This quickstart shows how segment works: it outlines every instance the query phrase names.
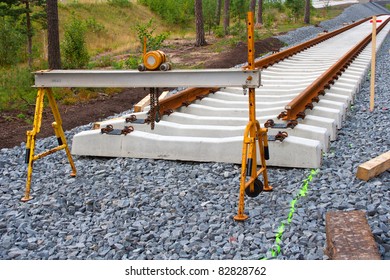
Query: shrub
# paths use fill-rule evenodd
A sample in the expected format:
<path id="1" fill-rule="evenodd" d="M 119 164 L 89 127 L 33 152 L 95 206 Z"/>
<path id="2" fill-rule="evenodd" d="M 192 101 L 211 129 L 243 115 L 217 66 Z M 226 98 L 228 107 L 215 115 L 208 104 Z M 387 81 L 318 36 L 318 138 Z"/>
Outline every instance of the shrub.
<path id="1" fill-rule="evenodd" d="M 77 93 L 77 96 L 80 101 L 86 101 L 91 99 L 95 99 L 99 96 L 98 92 L 94 91 L 93 89 L 91 90 L 87 88 L 80 88 Z"/>
<path id="2" fill-rule="evenodd" d="M 18 30 L 14 28 L 12 24 L 3 18 L 4 19 L 0 19 L 0 66 L 5 66 L 14 64 L 18 61 L 19 55 L 22 45 L 24 41 L 24 37 Z"/>
<path id="3" fill-rule="evenodd" d="M 230 34 L 243 40 L 245 40 L 247 37 L 247 27 L 245 23 L 243 22 L 236 22 L 235 24 L 230 27 L 229 32 Z"/>
<path id="4" fill-rule="evenodd" d="M 203 8 L 203 14 L 205 27 L 210 35 L 212 29 L 216 26 L 216 24 L 215 16 L 216 12 L 217 4 L 215 0 L 203 0 L 202 6 Z"/>
<path id="5" fill-rule="evenodd" d="M 280 0 L 269 0 L 265 1 L 263 5 L 264 5 L 264 10 L 272 9 L 276 9 L 280 12 L 282 12 L 284 11 L 284 7 L 283 3 L 286 1 Z M 301 1 L 299 0 L 298 0 L 296 1 Z M 300 0 L 302 1 L 304 0 Z"/>
<path id="6" fill-rule="evenodd" d="M 289 8 L 291 11 L 295 19 L 298 19 L 300 16 L 304 14 L 305 1 L 301 0 L 286 0 L 285 4 L 287 8 Z"/>
<path id="7" fill-rule="evenodd" d="M 185 24 L 193 21 L 194 17 L 194 0 L 179 0 L 181 1 L 173 0 L 138 0 L 138 2 L 149 7 L 152 11 L 156 13 L 166 21 L 171 24 Z"/>
<path id="8" fill-rule="evenodd" d="M 272 27 L 273 23 L 274 23 L 276 18 L 275 19 L 275 14 L 271 12 L 265 14 L 263 19 L 263 23 L 266 28 L 268 28 Z"/>
<path id="9" fill-rule="evenodd" d="M 164 41 L 169 35 L 168 31 L 157 35 L 153 35 L 154 32 L 156 28 L 153 24 L 153 20 L 151 18 L 148 23 L 144 24 L 137 24 L 135 28 L 136 28 L 137 36 L 142 47 L 144 42 L 144 38 L 146 37 L 147 41 L 147 51 L 160 49 Z"/>
<path id="10" fill-rule="evenodd" d="M 0 68 L 0 111 L 13 109 L 17 109 L 21 111 L 25 111 L 27 109 L 33 104 L 35 103 L 36 93 L 36 89 L 31 88 L 31 85 L 34 84 L 33 76 L 30 69 L 26 66 L 13 66 L 5 68 Z"/>
<path id="11" fill-rule="evenodd" d="M 85 24 L 87 29 L 92 32 L 95 33 L 101 33 L 105 31 L 107 31 L 106 30 L 103 24 L 98 23 L 94 17 L 89 17 L 89 18 L 85 20 Z"/>
<path id="12" fill-rule="evenodd" d="M 225 32 L 223 26 L 215 26 L 213 29 L 213 31 L 216 37 L 219 38 L 223 38 L 225 36 Z"/>
<path id="13" fill-rule="evenodd" d="M 69 24 L 65 26 L 65 30 L 64 39 L 62 43 L 62 50 L 64 66 L 66 68 L 83 68 L 88 64 L 89 60 L 89 55 L 86 46 L 85 39 L 86 29 L 85 24 L 74 16 Z"/>
<path id="14" fill-rule="evenodd" d="M 137 69 L 139 64 L 142 62 L 142 57 L 140 57 L 130 56 L 125 62 L 125 67 L 128 69 Z"/>

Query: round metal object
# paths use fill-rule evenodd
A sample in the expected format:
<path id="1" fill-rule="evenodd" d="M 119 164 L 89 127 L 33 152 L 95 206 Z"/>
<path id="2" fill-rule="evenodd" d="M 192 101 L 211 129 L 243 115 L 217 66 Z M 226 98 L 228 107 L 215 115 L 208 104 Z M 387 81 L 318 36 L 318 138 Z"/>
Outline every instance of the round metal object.
<path id="1" fill-rule="evenodd" d="M 136 115 L 132 114 L 131 116 L 125 119 L 127 123 L 128 122 L 132 122 L 130 123 L 137 121 L 137 119 Z"/>
<path id="2" fill-rule="evenodd" d="M 159 68 L 161 71 L 167 71 L 171 69 L 171 67 L 170 63 L 164 62 L 166 63 L 162 63 Z"/>
<path id="3" fill-rule="evenodd" d="M 132 126 L 125 126 L 123 130 L 122 129 L 121 134 L 127 135 L 128 134 L 134 131 L 134 127 Z"/>
<path id="4" fill-rule="evenodd" d="M 275 125 L 274 120 L 270 119 L 266 121 L 264 125 L 264 127 L 268 128 L 272 127 L 271 128 Z"/>
<path id="5" fill-rule="evenodd" d="M 147 70 L 155 70 L 159 68 L 161 64 L 165 62 L 166 61 L 166 57 L 164 53 L 162 51 L 156 50 L 158 51 L 151 51 L 145 54 L 143 60 L 145 66 Z"/>
<path id="6" fill-rule="evenodd" d="M 279 131 L 275 136 L 275 140 L 278 140 L 282 142 L 284 139 L 288 137 L 288 133 L 284 131 Z"/>
<path id="7" fill-rule="evenodd" d="M 109 132 L 113 131 L 113 125 L 110 124 L 108 125 L 104 128 L 101 129 L 101 133 L 111 133 Z"/>
<path id="8" fill-rule="evenodd" d="M 142 63 L 138 65 L 138 70 L 141 72 L 146 71 L 146 66 Z"/>
<path id="9" fill-rule="evenodd" d="M 252 192 L 251 193 L 250 186 L 246 187 L 245 192 L 248 197 L 252 197 L 253 198 L 258 196 L 263 190 L 263 184 L 259 179 L 255 179 L 254 182 L 254 191 Z"/>

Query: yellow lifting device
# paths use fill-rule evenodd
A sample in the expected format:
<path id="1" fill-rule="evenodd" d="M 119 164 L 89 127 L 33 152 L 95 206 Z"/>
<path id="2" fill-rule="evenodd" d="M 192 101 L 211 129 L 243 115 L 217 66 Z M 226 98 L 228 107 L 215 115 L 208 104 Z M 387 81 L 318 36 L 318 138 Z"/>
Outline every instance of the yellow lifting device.
<path id="1" fill-rule="evenodd" d="M 156 70 L 165 71 L 171 70 L 171 65 L 167 60 L 165 53 L 159 50 L 154 50 L 147 52 L 147 42 L 146 37 L 144 37 L 143 52 L 142 63 L 138 66 L 138 70 L 141 71 L 152 71 Z"/>
<path id="2" fill-rule="evenodd" d="M 250 197 L 256 197 L 263 191 L 271 191 L 272 187 L 268 183 L 267 169 L 265 160 L 269 159 L 268 140 L 267 136 L 268 128 L 261 128 L 259 123 L 256 119 L 256 113 L 255 88 L 249 88 L 249 121 L 244 132 L 243 148 L 242 153 L 242 161 L 239 196 L 238 211 L 237 215 L 233 217 L 235 221 L 245 221 L 249 217 L 244 213 L 245 201 L 244 199 L 245 193 Z M 255 68 L 254 28 L 254 19 L 253 12 L 248 12 L 248 70 L 254 70 Z M 259 170 L 257 168 L 257 147 L 260 155 L 261 166 Z M 262 173 L 264 180 L 264 186 L 262 183 L 257 177 Z"/>
<path id="3" fill-rule="evenodd" d="M 35 112 L 33 125 L 33 129 L 31 131 L 27 131 L 26 156 L 26 162 L 28 165 L 26 187 L 24 196 L 21 200 L 24 202 L 28 201 L 33 198 L 30 195 L 30 190 L 32 175 L 33 167 L 33 163 L 37 160 L 61 150 L 65 149 L 69 162 L 71 166 L 72 170 L 71 176 L 74 177 L 76 176 L 76 170 L 65 136 L 62 126 L 62 120 L 51 88 L 39 88 L 37 94 Z M 44 104 L 44 97 L 46 92 L 46 94 L 55 120 L 52 124 L 58 142 L 58 146 L 52 149 L 37 155 L 35 155 L 35 148 L 36 136 L 40 131 L 42 120 L 42 116 Z"/>

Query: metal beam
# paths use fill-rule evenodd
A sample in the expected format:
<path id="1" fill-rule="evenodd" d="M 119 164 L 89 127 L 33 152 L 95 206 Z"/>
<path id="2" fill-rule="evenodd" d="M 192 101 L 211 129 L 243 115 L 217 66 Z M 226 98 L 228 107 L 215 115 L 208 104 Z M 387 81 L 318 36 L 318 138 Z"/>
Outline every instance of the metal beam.
<path id="1" fill-rule="evenodd" d="M 45 88 L 60 87 L 161 87 L 196 87 L 200 88 L 215 87 L 237 87 L 254 88 L 260 86 L 260 70 L 226 69 L 210 69 L 206 70 L 182 70 L 141 72 L 129 70 L 47 70 L 35 72 L 35 87 Z"/>

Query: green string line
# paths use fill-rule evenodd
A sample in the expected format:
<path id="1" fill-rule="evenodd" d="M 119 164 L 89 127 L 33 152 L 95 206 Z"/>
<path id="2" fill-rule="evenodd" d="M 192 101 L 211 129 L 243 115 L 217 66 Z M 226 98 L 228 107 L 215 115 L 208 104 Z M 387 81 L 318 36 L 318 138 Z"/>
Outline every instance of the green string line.
<path id="1" fill-rule="evenodd" d="M 298 195 L 290 202 L 290 211 L 287 218 L 287 224 L 290 224 L 292 220 L 295 210 L 295 206 L 299 198 L 302 197 L 306 196 L 306 195 L 308 191 L 309 184 L 313 179 L 319 172 L 319 169 L 315 170 L 311 170 L 311 171 L 308 177 L 304 180 Z M 282 222 L 278 229 L 278 230 L 275 236 L 275 249 L 271 249 L 271 253 L 272 257 L 276 257 L 280 254 L 281 250 L 281 246 L 280 245 L 282 241 L 282 236 L 286 227 L 284 222 Z M 267 260 L 266 256 L 265 258 L 261 258 L 261 260 Z"/>

